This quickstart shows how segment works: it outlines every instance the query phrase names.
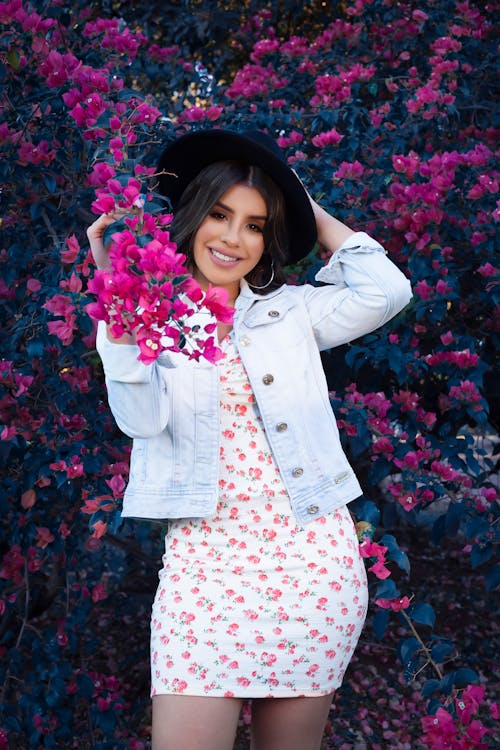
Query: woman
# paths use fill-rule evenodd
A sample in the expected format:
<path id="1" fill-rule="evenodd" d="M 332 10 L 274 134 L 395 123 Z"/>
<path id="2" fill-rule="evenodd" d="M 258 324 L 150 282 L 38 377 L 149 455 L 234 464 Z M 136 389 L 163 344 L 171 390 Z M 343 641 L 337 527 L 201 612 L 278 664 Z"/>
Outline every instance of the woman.
<path id="1" fill-rule="evenodd" d="M 120 428 L 134 439 L 130 478 L 124 501 L 124 516 L 169 519 L 163 568 L 153 608 L 151 645 L 153 712 L 153 750 L 231 750 L 243 699 L 252 699 L 252 750 L 318 750 L 334 690 L 340 685 L 364 623 L 367 600 L 366 577 L 347 503 L 361 494 L 361 488 L 341 448 L 319 352 L 358 337 L 382 325 L 406 305 L 411 295 L 408 280 L 389 260 L 378 243 L 362 232 L 354 232 L 313 202 L 273 141 L 263 133 L 213 130 L 186 135 L 167 147 L 160 160 L 160 190 L 170 198 L 174 207 L 173 238 L 187 256 L 193 275 L 204 289 L 209 284 L 226 288 L 235 310 L 233 325 L 218 324 L 218 339 L 226 356 L 215 365 L 165 353 L 150 367 L 139 363 L 133 337 L 114 338 L 101 327 L 97 345 L 104 364 L 110 405 Z M 322 287 L 284 285 L 283 266 L 306 256 L 317 240 L 332 253 L 328 263 L 316 276 Z M 102 216 L 89 228 L 90 245 L 99 268 L 109 263 L 101 235 L 115 215 Z"/>

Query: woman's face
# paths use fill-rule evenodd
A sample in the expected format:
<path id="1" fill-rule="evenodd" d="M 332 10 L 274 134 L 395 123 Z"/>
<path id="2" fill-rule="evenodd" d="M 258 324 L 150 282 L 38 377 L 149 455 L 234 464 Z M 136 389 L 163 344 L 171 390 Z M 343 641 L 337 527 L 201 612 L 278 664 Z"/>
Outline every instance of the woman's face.
<path id="1" fill-rule="evenodd" d="M 236 183 L 221 196 L 208 213 L 200 225 L 194 237 L 194 277 L 204 289 L 210 284 L 228 289 L 231 302 L 235 300 L 239 292 L 240 280 L 250 272 L 258 263 L 264 251 L 264 241 L 263 232 L 267 217 L 267 210 L 265 202 L 260 193 L 254 188 Z"/>

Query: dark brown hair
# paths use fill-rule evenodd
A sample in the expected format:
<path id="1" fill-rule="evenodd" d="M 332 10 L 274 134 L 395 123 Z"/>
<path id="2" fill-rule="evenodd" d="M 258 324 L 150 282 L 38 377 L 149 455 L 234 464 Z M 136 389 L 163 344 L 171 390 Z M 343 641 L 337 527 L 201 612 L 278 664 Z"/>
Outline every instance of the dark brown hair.
<path id="1" fill-rule="evenodd" d="M 214 205 L 226 191 L 234 185 L 239 184 L 255 188 L 263 198 L 268 214 L 263 231 L 265 251 L 257 266 L 245 278 L 256 293 L 264 294 L 282 285 L 285 280 L 283 269 L 288 257 L 288 235 L 286 223 L 286 207 L 282 193 L 270 177 L 259 167 L 233 161 L 224 161 L 212 164 L 204 168 L 185 189 L 174 212 L 174 217 L 171 228 L 172 238 L 176 243 L 180 252 L 186 255 L 189 266 L 193 264 L 193 245 L 194 237 L 200 225 Z M 267 283 L 271 277 L 274 266 L 274 279 L 268 286 Z M 265 286 L 261 291 L 254 287 Z"/>

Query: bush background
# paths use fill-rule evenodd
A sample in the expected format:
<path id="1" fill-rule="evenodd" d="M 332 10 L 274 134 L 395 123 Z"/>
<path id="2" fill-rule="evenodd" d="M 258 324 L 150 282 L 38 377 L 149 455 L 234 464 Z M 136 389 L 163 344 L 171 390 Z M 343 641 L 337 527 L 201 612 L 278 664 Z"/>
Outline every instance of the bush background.
<path id="1" fill-rule="evenodd" d="M 1 498 L 0 629 L 1 669 L 0 748 L 143 748 L 148 743 L 147 622 L 161 554 L 161 529 L 120 521 L 120 501 L 127 475 L 129 443 L 116 429 L 108 411 L 92 323 L 85 312 L 87 282 L 92 269 L 85 238 L 96 188 L 105 190 L 112 170 L 125 186 L 139 165 L 154 165 L 164 143 L 185 129 L 211 126 L 264 128 L 274 135 L 316 199 L 346 222 L 379 238 L 414 284 L 414 302 L 385 328 L 323 357 L 345 446 L 366 490 L 356 509 L 362 534 L 376 544 L 366 564 L 384 560 L 392 575 L 373 579 L 373 610 L 357 664 L 335 702 L 350 706 L 324 736 L 330 746 L 383 747 L 494 747 L 489 616 L 498 579 L 496 450 L 498 429 L 495 359 L 498 343 L 498 259 L 495 249 L 498 196 L 494 4 L 474 2 L 290 2 L 187 2 L 149 4 L 33 2 L 0 2 L 1 204 L 0 291 L 3 309 L 0 415 Z M 311 280 L 324 258 L 319 248 L 299 266 L 289 269 L 291 282 Z M 458 602 L 465 611 L 457 621 L 479 635 L 466 645 L 442 614 Z M 382 727 L 376 710 L 365 706 L 365 691 L 374 690 L 374 706 L 391 689 L 383 714 L 401 724 Z M 459 705 L 469 684 L 487 688 L 466 714 Z M 440 717 L 433 730 L 419 719 L 428 714 Z M 464 599 L 461 581 L 473 581 L 474 592 Z M 419 561 L 410 577 L 411 549 Z M 122 652 L 124 632 L 134 647 Z"/>

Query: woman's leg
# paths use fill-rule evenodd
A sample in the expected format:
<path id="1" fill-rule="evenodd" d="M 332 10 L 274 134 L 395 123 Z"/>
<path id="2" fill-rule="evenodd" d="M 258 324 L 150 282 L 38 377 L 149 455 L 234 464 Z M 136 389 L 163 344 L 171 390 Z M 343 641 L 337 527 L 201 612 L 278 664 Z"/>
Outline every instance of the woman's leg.
<path id="1" fill-rule="evenodd" d="M 152 750 L 232 750 L 235 738 L 242 701 L 241 699 L 180 695 L 155 695 L 153 699 L 152 742 Z"/>
<path id="2" fill-rule="evenodd" d="M 325 696 L 317 697 L 260 699 L 252 701 L 252 741 L 251 750 L 320 750 L 325 725 L 333 698 L 333 694 Z"/>

